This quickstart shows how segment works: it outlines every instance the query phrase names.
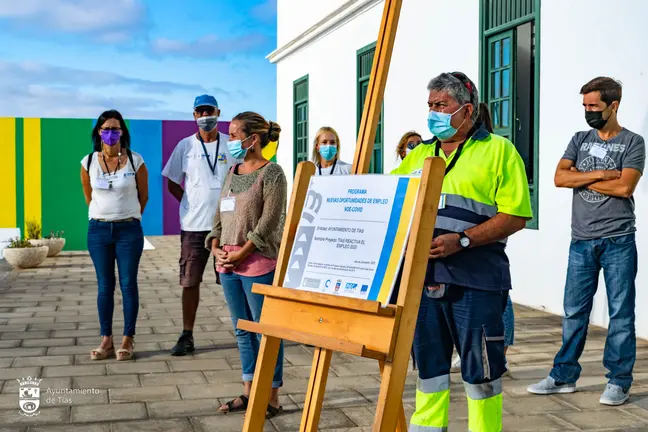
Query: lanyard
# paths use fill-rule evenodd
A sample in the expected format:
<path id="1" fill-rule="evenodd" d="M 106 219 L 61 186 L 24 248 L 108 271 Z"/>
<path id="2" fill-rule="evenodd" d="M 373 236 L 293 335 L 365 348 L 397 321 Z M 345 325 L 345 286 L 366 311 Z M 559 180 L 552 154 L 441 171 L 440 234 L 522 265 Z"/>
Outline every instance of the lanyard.
<path id="1" fill-rule="evenodd" d="M 118 158 L 117 164 L 115 168 L 115 170 L 111 175 L 110 170 L 110 169 L 107 163 L 105 156 L 102 151 L 102 157 L 107 170 L 109 175 L 114 176 L 119 168 L 121 155 L 120 157 L 119 155 Z M 105 172 L 104 175 L 106 174 Z"/>
<path id="2" fill-rule="evenodd" d="M 217 174 L 216 173 L 217 163 L 219 151 L 220 141 L 220 132 L 217 136 L 217 143 L 215 159 L 213 166 L 210 159 L 210 156 L 205 145 L 204 141 L 201 136 L 199 132 L 197 135 L 199 140 L 201 143 L 209 168 L 213 175 Z"/>
<path id="3" fill-rule="evenodd" d="M 333 175 L 336 165 L 337 162 L 337 158 L 336 158 L 332 166 L 331 170 L 330 175 Z M 321 165 L 318 166 L 319 174 L 321 177 L 322 173 Z"/>
<path id="4" fill-rule="evenodd" d="M 447 176 L 452 169 L 453 169 L 461 155 L 464 146 L 467 141 L 471 139 L 476 130 L 474 125 L 469 132 L 466 139 L 458 146 L 455 155 L 450 163 L 446 168 L 444 176 Z M 437 138 L 436 142 L 435 153 L 435 157 L 439 157 L 440 152 L 441 148 L 441 143 Z"/>

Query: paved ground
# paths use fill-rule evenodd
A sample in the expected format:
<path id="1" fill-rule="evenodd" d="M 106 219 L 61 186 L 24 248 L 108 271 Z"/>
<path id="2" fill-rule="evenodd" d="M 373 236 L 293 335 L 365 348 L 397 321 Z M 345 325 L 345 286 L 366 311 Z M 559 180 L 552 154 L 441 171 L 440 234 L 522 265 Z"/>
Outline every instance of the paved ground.
<path id="1" fill-rule="evenodd" d="M 11 273 L 0 279 L 0 431 L 216 431 L 241 431 L 241 414 L 220 415 L 215 410 L 220 403 L 240 394 L 240 364 L 224 299 L 211 274 L 206 275 L 196 332 L 196 342 L 200 349 L 191 357 L 175 358 L 168 355 L 181 327 L 180 294 L 177 284 L 178 237 L 150 238 L 157 250 L 145 252 L 140 275 L 140 312 L 135 361 L 124 363 L 114 361 L 90 362 L 89 353 L 99 342 L 94 269 L 85 253 L 66 253 L 48 260 L 38 269 Z M 606 382 L 601 364 L 605 331 L 592 327 L 583 360 L 584 373 L 578 394 L 550 397 L 531 397 L 524 391 L 527 385 L 546 375 L 560 340 L 560 318 L 517 306 L 516 311 L 516 344 L 510 351 L 511 374 L 505 381 L 505 431 L 648 431 L 648 342 L 639 341 L 636 382 L 630 402 L 619 409 L 600 406 L 597 399 Z M 345 355 L 335 355 L 328 384 L 325 407 L 319 427 L 327 431 L 370 431 L 379 384 L 377 363 Z M 267 423 L 267 431 L 293 431 L 298 429 L 311 361 L 310 349 L 294 344 L 286 349 L 285 378 L 282 400 L 286 413 Z M 16 377 L 42 377 L 40 415 L 30 418 L 19 415 Z M 454 375 L 450 431 L 467 430 L 467 409 L 459 377 Z M 404 396 L 408 418 L 413 409 L 416 375 L 411 372 Z M 121 334 L 122 313 L 119 307 L 115 312 L 115 334 Z M 63 395 L 62 389 L 88 389 L 88 394 Z M 56 395 L 48 394 L 47 389 L 58 391 Z"/>

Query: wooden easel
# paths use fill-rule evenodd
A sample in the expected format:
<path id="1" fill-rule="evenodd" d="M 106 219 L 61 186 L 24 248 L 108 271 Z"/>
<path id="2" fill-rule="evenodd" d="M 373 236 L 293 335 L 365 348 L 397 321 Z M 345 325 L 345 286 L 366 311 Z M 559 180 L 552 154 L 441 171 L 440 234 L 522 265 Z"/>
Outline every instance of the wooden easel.
<path id="1" fill-rule="evenodd" d="M 431 158 L 425 161 L 404 265 L 397 304 L 383 308 L 379 302 L 348 298 L 282 288 L 303 207 L 306 203 L 309 182 L 316 169 L 311 162 L 303 162 L 298 165 L 276 270 L 272 286 L 254 285 L 253 292 L 266 296 L 259 323 L 238 320 L 238 328 L 263 335 L 243 431 L 248 432 L 262 432 L 263 428 L 280 341 L 284 339 L 315 346 L 313 361 L 300 428 L 301 432 L 317 432 L 333 350 L 378 360 L 382 376 L 373 432 L 406 432 L 407 426 L 402 403 L 402 398 L 416 322 L 445 169 L 445 162 L 439 158 Z M 403 0 L 385 0 L 385 6 L 353 163 L 353 174 L 363 174 L 368 172 L 401 6 Z"/>

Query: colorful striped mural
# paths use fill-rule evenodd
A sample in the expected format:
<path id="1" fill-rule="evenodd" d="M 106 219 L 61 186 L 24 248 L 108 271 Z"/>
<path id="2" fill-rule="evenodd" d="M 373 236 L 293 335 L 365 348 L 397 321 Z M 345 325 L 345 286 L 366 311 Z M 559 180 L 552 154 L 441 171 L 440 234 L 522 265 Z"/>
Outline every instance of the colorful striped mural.
<path id="1" fill-rule="evenodd" d="M 41 224 L 44 236 L 51 231 L 65 231 L 66 250 L 85 250 L 88 219 L 88 210 L 84 199 L 80 181 L 80 160 L 92 150 L 90 135 L 95 120 L 82 119 L 0 118 L 0 147 L 3 151 L 3 156 L 0 160 L 0 200 L 2 207 L 0 214 L 0 228 L 19 228 L 24 234 L 26 221 L 34 220 Z M 196 123 L 191 121 L 127 120 L 132 142 L 132 149 L 142 155 L 149 171 L 149 201 L 142 219 L 143 231 L 147 236 L 180 234 L 178 203 L 167 191 L 166 183 L 160 173 L 175 147 L 180 140 L 196 132 Z M 264 156 L 276 161 L 276 143 L 272 143 L 264 149 Z M 219 122 L 219 129 L 227 133 L 230 122 Z"/>

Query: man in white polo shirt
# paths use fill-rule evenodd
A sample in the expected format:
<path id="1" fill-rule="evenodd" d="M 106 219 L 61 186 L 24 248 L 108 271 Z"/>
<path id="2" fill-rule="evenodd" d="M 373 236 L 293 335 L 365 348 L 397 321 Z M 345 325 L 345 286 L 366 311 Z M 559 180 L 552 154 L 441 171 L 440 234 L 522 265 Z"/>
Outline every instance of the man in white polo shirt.
<path id="1" fill-rule="evenodd" d="M 181 240 L 180 275 L 180 284 L 182 288 L 183 332 L 170 353 L 175 356 L 182 356 L 194 351 L 193 329 L 200 298 L 199 289 L 206 266 L 209 260 L 210 252 L 204 246 L 205 238 L 210 231 L 221 193 L 221 188 L 230 167 L 239 162 L 232 157 L 228 150 L 229 136 L 218 131 L 218 119 L 220 112 L 216 99 L 209 95 L 202 95 L 195 98 L 193 114 L 199 128 L 198 132 L 180 141 L 176 147 L 161 174 L 168 179 L 168 190 L 180 203 Z M 184 180 L 184 190 L 181 185 Z"/>

